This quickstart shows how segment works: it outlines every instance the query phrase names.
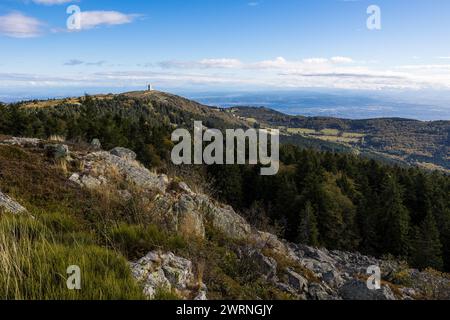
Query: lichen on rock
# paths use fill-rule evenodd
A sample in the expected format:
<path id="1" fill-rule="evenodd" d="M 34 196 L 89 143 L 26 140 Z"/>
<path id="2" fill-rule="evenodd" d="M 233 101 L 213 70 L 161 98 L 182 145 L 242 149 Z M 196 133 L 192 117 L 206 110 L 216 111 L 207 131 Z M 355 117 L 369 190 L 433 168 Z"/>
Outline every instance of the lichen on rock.
<path id="1" fill-rule="evenodd" d="M 207 288 L 193 272 L 193 266 L 190 260 L 177 256 L 170 252 L 166 253 L 159 251 L 153 251 L 137 261 L 131 264 L 132 273 L 136 280 L 143 285 L 144 294 L 150 299 L 154 298 L 159 290 L 173 292 L 181 298 L 195 300 L 206 300 L 206 296 Z"/>

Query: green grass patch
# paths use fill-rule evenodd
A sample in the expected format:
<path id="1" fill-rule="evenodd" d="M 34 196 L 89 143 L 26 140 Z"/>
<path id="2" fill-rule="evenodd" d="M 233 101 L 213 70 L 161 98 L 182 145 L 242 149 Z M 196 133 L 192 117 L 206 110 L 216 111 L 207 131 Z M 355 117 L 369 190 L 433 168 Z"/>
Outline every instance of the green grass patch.
<path id="1" fill-rule="evenodd" d="M 129 259 L 132 260 L 138 259 L 146 254 L 150 251 L 159 249 L 169 251 L 175 251 L 184 248 L 186 244 L 184 239 L 177 235 L 171 235 L 154 225 L 142 226 L 144 225 L 130 225 L 123 223 L 119 223 L 118 225 L 107 230 L 107 238 L 109 241 L 111 246 L 118 250 Z"/>
<path id="2" fill-rule="evenodd" d="M 42 223 L 30 217 L 20 217 L 3 214 L 0 218 L 0 266 L 0 299 L 29 300 L 39 300 L 56 299 L 60 300 L 87 299 L 101 300 L 134 299 L 144 299 L 142 291 L 138 284 L 133 280 L 127 261 L 115 252 L 95 245 L 63 244 L 56 242 L 49 228 Z M 81 290 L 68 290 L 67 285 L 67 268 L 72 265 L 78 265 L 81 270 Z"/>

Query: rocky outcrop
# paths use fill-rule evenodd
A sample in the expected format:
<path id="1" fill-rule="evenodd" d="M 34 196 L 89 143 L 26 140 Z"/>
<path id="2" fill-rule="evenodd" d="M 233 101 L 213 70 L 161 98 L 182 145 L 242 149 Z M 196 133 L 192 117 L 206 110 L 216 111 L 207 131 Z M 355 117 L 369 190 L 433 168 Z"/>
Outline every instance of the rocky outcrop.
<path id="1" fill-rule="evenodd" d="M 15 214 L 18 214 L 23 213 L 28 211 L 25 208 L 10 197 L 6 195 L 0 191 L 0 212 L 3 211 Z"/>
<path id="2" fill-rule="evenodd" d="M 13 137 L 9 139 L 7 139 L 2 141 L 3 144 L 14 145 L 24 147 L 38 147 L 42 142 L 42 140 L 35 138 L 27 138 L 17 137 Z"/>
<path id="3" fill-rule="evenodd" d="M 154 190 L 158 192 L 155 198 L 148 199 L 154 206 L 154 220 L 169 230 L 187 237 L 194 237 L 202 239 L 205 237 L 205 225 L 209 224 L 230 239 L 245 240 L 250 244 L 245 255 L 255 263 L 261 276 L 278 288 L 300 299 L 316 299 L 320 300 L 339 299 L 409 299 L 414 291 L 401 288 L 394 293 L 389 285 L 383 285 L 380 290 L 370 290 L 362 279 L 367 276 L 367 271 L 370 266 L 379 266 L 383 273 L 381 279 L 387 279 L 400 268 L 396 263 L 384 261 L 354 253 L 327 250 L 289 243 L 269 233 L 253 230 L 247 222 L 229 206 L 224 205 L 203 194 L 194 193 L 184 182 L 177 182 L 177 188 L 168 187 L 173 184 L 166 175 L 157 175 L 136 162 L 134 153 L 117 147 L 110 152 L 99 151 L 87 154 L 83 158 L 85 165 L 85 172 L 71 177 L 71 179 L 88 188 L 97 188 L 103 184 L 107 184 L 107 178 L 111 171 L 119 174 L 128 182 L 145 190 Z M 165 269 L 161 267 L 153 276 L 148 278 L 148 288 L 153 288 L 158 285 L 168 286 L 177 288 L 177 283 L 171 282 L 162 274 Z M 286 268 L 278 265 L 276 260 L 262 253 L 267 250 L 278 256 L 295 263 L 300 269 Z M 148 264 L 156 255 L 161 258 L 161 254 L 151 253 L 143 261 Z M 154 294 L 153 289 L 147 289 L 148 296 Z M 193 267 L 186 264 L 180 267 L 189 269 Z M 156 262 L 152 262 L 152 269 Z"/>
<path id="4" fill-rule="evenodd" d="M 67 145 L 63 144 L 49 144 L 44 147 L 46 152 L 48 156 L 53 158 L 56 160 L 69 160 L 70 158 L 70 153 L 69 148 Z"/>
<path id="5" fill-rule="evenodd" d="M 116 147 L 110 151 L 111 154 L 123 159 L 128 160 L 135 160 L 137 155 L 136 154 L 134 151 L 121 147 Z"/>
<path id="6" fill-rule="evenodd" d="M 63 158 L 74 162 L 67 168 L 78 168 L 78 172 L 71 172 L 69 180 L 84 188 L 98 190 L 105 188 L 113 189 L 125 203 L 137 195 L 143 202 L 151 221 L 168 232 L 176 233 L 194 241 L 205 239 L 205 226 L 211 226 L 225 238 L 232 240 L 236 255 L 243 264 L 250 261 L 253 271 L 265 282 L 296 299 L 333 300 L 349 299 L 366 300 L 414 299 L 431 296 L 443 299 L 450 299 L 450 277 L 436 273 L 410 269 L 398 262 L 378 259 L 360 254 L 316 248 L 287 242 L 273 234 L 256 230 L 231 207 L 223 204 L 202 193 L 194 192 L 186 183 L 172 180 L 165 175 L 154 173 L 135 160 L 136 155 L 133 151 L 118 147 L 109 152 L 98 150 L 94 152 L 90 150 L 70 152 L 64 145 L 53 145 L 52 149 Z M 143 284 L 145 294 L 150 298 L 157 296 L 158 290 L 169 291 L 185 299 L 206 299 L 206 286 L 199 280 L 201 276 L 195 272 L 191 261 L 168 252 L 152 251 L 141 259 L 130 264 L 135 278 Z M 6 195 L 0 192 L 0 211 L 9 211 L 15 213 L 26 212 L 25 208 Z M 378 291 L 369 289 L 365 280 L 369 276 L 368 267 L 376 266 L 380 268 L 382 285 Z M 45 144 L 38 139 L 12 138 L 3 143 L 26 147 L 45 149 Z M 399 273 L 409 281 L 397 281 Z"/>
<path id="7" fill-rule="evenodd" d="M 240 216 L 235 212 L 231 206 L 218 206 L 211 203 L 212 202 L 208 200 L 201 203 L 206 207 L 206 219 L 211 222 L 212 226 L 223 233 L 227 236 L 233 239 L 244 239 L 250 236 L 251 232 L 251 228 L 249 224 Z"/>
<path id="8" fill-rule="evenodd" d="M 308 281 L 302 276 L 290 269 L 287 269 L 286 272 L 287 273 L 288 285 L 296 291 L 299 292 L 308 292 Z"/>
<path id="9" fill-rule="evenodd" d="M 263 254 L 258 250 L 256 250 L 253 248 L 249 248 L 246 254 L 258 267 L 259 272 L 267 279 L 276 279 L 277 275 L 277 264 L 276 260 L 270 257 L 268 257 Z"/>
<path id="10" fill-rule="evenodd" d="M 85 165 L 85 172 L 82 174 L 96 176 L 102 175 L 102 176 L 106 177 L 112 173 L 116 172 L 125 178 L 128 182 L 145 189 L 153 189 L 165 193 L 167 187 L 169 183 L 168 177 L 165 175 L 158 175 L 152 172 L 133 159 L 135 156 L 134 151 L 132 155 L 130 152 L 124 151 L 124 148 L 120 148 L 118 152 L 116 149 L 116 154 L 120 154 L 120 156 L 112 154 L 108 152 L 102 151 L 91 153 L 81 159 Z"/>
<path id="11" fill-rule="evenodd" d="M 70 176 L 69 180 L 76 183 L 82 187 L 93 190 L 98 189 L 103 185 L 107 185 L 107 179 L 104 177 L 100 175 L 99 177 L 95 177 L 91 175 L 87 174 L 83 174 L 81 175 L 77 173 L 75 173 Z"/>
<path id="12" fill-rule="evenodd" d="M 174 205 L 174 212 L 176 216 L 177 224 L 177 228 L 180 233 L 186 236 L 193 236 L 201 238 L 205 238 L 205 229 L 203 220 L 203 216 L 198 207 L 194 199 L 190 195 L 183 194 L 179 199 Z"/>
<path id="13" fill-rule="evenodd" d="M 339 293 L 343 299 L 348 300 L 396 300 L 395 296 L 389 286 L 384 285 L 378 290 L 370 290 L 367 286 L 366 282 L 356 279 L 347 281 L 343 286 L 339 288 Z"/>
<path id="14" fill-rule="evenodd" d="M 95 138 L 91 141 L 91 144 L 92 148 L 97 149 L 95 150 L 100 150 L 102 149 L 102 145 L 99 139 Z"/>
<path id="15" fill-rule="evenodd" d="M 135 156 L 134 152 L 123 148 L 115 148 L 111 152 L 99 151 L 84 155 L 78 159 L 84 163 L 84 172 L 71 174 L 70 180 L 84 187 L 91 189 L 97 189 L 103 185 L 107 184 L 108 177 L 115 174 L 120 176 L 130 183 L 144 190 L 150 190 L 157 191 L 160 195 L 153 199 L 148 199 L 154 204 L 154 218 L 165 225 L 168 229 L 178 232 L 186 236 L 192 236 L 204 238 L 205 232 L 205 224 L 210 223 L 215 228 L 229 237 L 235 239 L 243 239 L 251 235 L 251 226 L 229 206 L 225 206 L 216 202 L 206 195 L 194 193 L 184 182 L 179 183 L 179 192 L 166 192 L 170 182 L 168 176 L 155 174 L 134 160 Z"/>
<path id="16" fill-rule="evenodd" d="M 186 259 L 176 256 L 172 253 L 163 253 L 159 251 L 155 251 L 149 253 L 138 261 L 131 264 L 133 276 L 143 285 L 144 293 L 149 299 L 153 299 L 158 294 L 158 290 L 174 293 L 180 297 L 185 299 L 202 300 L 206 300 L 206 287 L 199 279 L 198 275 L 194 275 L 192 262 Z"/>

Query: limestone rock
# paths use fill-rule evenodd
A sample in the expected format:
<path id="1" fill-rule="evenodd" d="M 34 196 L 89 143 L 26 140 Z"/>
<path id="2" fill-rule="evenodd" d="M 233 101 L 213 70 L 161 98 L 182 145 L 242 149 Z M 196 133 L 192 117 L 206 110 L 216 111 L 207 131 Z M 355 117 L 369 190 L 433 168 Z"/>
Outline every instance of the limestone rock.
<path id="1" fill-rule="evenodd" d="M 17 137 L 13 137 L 10 139 L 4 140 L 3 143 L 11 145 L 15 145 L 23 147 L 36 147 L 40 145 L 42 141 L 42 140 L 35 138 L 27 138 Z"/>
<path id="2" fill-rule="evenodd" d="M 147 189 L 157 190 L 164 194 L 169 184 L 169 178 L 165 175 L 158 175 L 152 172 L 136 161 L 126 156 L 123 157 L 117 156 L 107 152 L 100 151 L 98 152 L 90 153 L 84 158 L 86 165 L 87 171 L 93 171 L 104 176 L 116 171 L 125 178 L 128 182 L 132 183 L 141 188 Z"/>
<path id="3" fill-rule="evenodd" d="M 101 187 L 102 185 L 106 185 L 107 181 L 105 177 L 101 176 L 97 178 L 89 175 L 81 175 L 77 173 L 73 173 L 69 179 L 69 180 L 78 184 L 82 187 L 89 189 L 97 189 Z"/>
<path id="4" fill-rule="evenodd" d="M 152 251 L 136 262 L 131 264 L 132 273 L 136 280 L 143 284 L 144 288 L 144 294 L 150 299 L 154 298 L 157 291 L 162 289 L 175 292 L 181 297 L 185 299 L 191 299 L 206 300 L 206 287 L 203 283 L 199 283 L 193 272 L 192 262 L 186 259 L 176 256 L 172 253 L 163 253 L 159 251 Z"/>
<path id="5" fill-rule="evenodd" d="M 63 144 L 49 144 L 44 147 L 47 153 L 47 155 L 57 160 L 64 159 L 69 159 L 70 157 L 70 153 L 69 148 L 67 145 Z"/>
<path id="6" fill-rule="evenodd" d="M 137 155 L 136 154 L 135 152 L 129 149 L 121 147 L 116 147 L 110 151 L 111 154 L 119 157 L 126 160 L 135 160 Z"/>
<path id="7" fill-rule="evenodd" d="M 308 295 L 310 299 L 317 300 L 334 300 L 338 299 L 336 294 L 334 297 L 328 293 L 327 289 L 323 284 L 317 283 L 311 283 L 308 290 Z"/>
<path id="8" fill-rule="evenodd" d="M 249 224 L 239 215 L 235 212 L 231 206 L 227 206 L 221 207 L 217 205 L 214 205 L 210 202 L 207 206 L 208 208 L 206 218 L 211 222 L 214 227 L 222 232 L 227 236 L 233 239 L 238 239 L 238 240 L 247 238 L 251 233 L 251 228 Z"/>
<path id="9" fill-rule="evenodd" d="M 69 180 L 76 183 L 81 185 L 80 178 L 80 174 L 76 173 L 74 173 L 70 176 Z"/>
<path id="10" fill-rule="evenodd" d="M 261 249 L 266 248 L 271 250 L 275 252 L 276 254 L 285 256 L 296 261 L 298 257 L 295 253 L 287 244 L 280 240 L 277 236 L 267 232 L 258 231 L 252 235 L 252 239 L 256 244 L 257 247 Z"/>
<path id="11" fill-rule="evenodd" d="M 344 300 L 396 300 L 396 299 L 391 289 L 387 286 L 382 286 L 382 288 L 378 290 L 370 290 L 367 286 L 366 282 L 357 279 L 353 279 L 344 284 L 339 290 L 339 294 L 341 295 Z"/>
<path id="12" fill-rule="evenodd" d="M 309 291 L 308 290 L 308 281 L 302 276 L 290 269 L 287 269 L 286 272 L 288 278 L 288 282 L 289 286 L 295 289 L 295 290 L 300 293 Z"/>
<path id="13" fill-rule="evenodd" d="M 194 299 L 194 300 L 199 301 L 204 301 L 208 300 L 207 297 L 207 293 L 206 286 L 205 286 Z"/>
<path id="14" fill-rule="evenodd" d="M 174 211 L 177 215 L 178 231 L 182 234 L 186 236 L 192 236 L 204 239 L 205 235 L 205 228 L 203 222 L 203 218 L 201 214 L 198 209 L 197 205 L 192 197 L 188 195 L 182 195 L 179 200 L 174 206 Z"/>
<path id="15" fill-rule="evenodd" d="M 94 149 L 98 149 L 98 150 L 102 149 L 102 145 L 99 139 L 94 138 L 91 143 L 91 145 Z"/>
<path id="16" fill-rule="evenodd" d="M 0 211 L 4 211 L 9 212 L 14 214 L 18 214 L 26 212 L 27 210 L 22 206 L 14 200 L 0 191 Z"/>
<path id="17" fill-rule="evenodd" d="M 102 184 L 102 180 L 89 175 L 83 175 L 80 179 L 81 184 L 84 186 L 88 189 L 95 189 L 99 188 Z"/>
<path id="18" fill-rule="evenodd" d="M 249 249 L 246 254 L 249 258 L 253 260 L 258 267 L 259 272 L 267 279 L 274 279 L 276 278 L 277 268 L 277 263 L 274 258 L 268 257 L 266 256 L 259 251 L 260 250 Z"/>
<path id="19" fill-rule="evenodd" d="M 331 270 L 322 274 L 322 280 L 329 285 L 335 287 L 339 287 L 343 282 L 343 280 L 340 274 L 337 270 Z"/>

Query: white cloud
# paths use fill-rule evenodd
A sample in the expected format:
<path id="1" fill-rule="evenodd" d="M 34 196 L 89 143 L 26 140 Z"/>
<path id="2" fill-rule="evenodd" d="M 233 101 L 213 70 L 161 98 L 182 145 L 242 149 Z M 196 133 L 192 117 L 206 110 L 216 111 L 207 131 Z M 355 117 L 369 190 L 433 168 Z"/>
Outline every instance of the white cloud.
<path id="1" fill-rule="evenodd" d="M 278 57 L 273 60 L 266 60 L 255 63 L 248 66 L 249 68 L 258 69 L 270 69 L 285 68 L 288 64 L 287 60 L 282 57 Z"/>
<path id="2" fill-rule="evenodd" d="M 283 57 L 278 57 L 272 60 L 265 60 L 252 63 L 245 63 L 237 59 L 224 58 L 216 59 L 205 59 L 198 61 L 184 61 L 172 60 L 160 62 L 158 65 L 163 68 L 168 69 L 247 69 L 260 70 L 281 69 L 285 70 L 290 69 L 321 68 L 336 65 L 354 63 L 352 58 L 336 56 L 329 59 L 327 58 L 309 58 L 301 60 L 297 60 L 289 61 Z"/>
<path id="3" fill-rule="evenodd" d="M 7 15 L 0 16 L 0 34 L 10 37 L 19 38 L 30 38 L 39 36 L 41 34 L 42 30 L 43 23 L 35 18 L 26 16 L 18 12 L 14 12 Z"/>
<path id="4" fill-rule="evenodd" d="M 32 0 L 33 2 L 37 4 L 50 5 L 55 5 L 64 4 L 66 3 L 73 2 L 73 0 Z"/>
<path id="5" fill-rule="evenodd" d="M 324 64 L 328 62 L 329 60 L 325 58 L 308 58 L 303 60 L 303 62 L 306 64 Z"/>
<path id="6" fill-rule="evenodd" d="M 205 59 L 198 61 L 179 61 L 173 60 L 160 62 L 158 65 L 165 69 L 229 69 L 242 67 L 243 63 L 236 59 L 223 58 L 219 59 Z"/>
<path id="7" fill-rule="evenodd" d="M 66 71 L 57 77 L 50 75 L 6 74 L 0 74 L 0 87 L 53 86 L 58 87 L 67 86 L 94 87 L 139 86 L 151 82 L 163 87 L 189 88 L 193 87 L 210 88 L 234 88 L 238 89 L 249 88 L 308 88 L 365 89 L 370 90 L 393 89 L 450 89 L 450 65 L 413 65 L 382 67 L 380 63 L 368 65 L 349 58 L 313 58 L 297 60 L 289 60 L 281 56 L 272 60 L 265 60 L 253 62 L 243 62 L 239 60 L 227 58 L 207 59 L 196 61 L 170 61 L 148 65 L 146 70 L 139 69 L 135 70 L 122 66 L 106 64 L 102 61 L 96 62 L 88 62 L 76 59 L 67 61 L 65 65 L 96 65 L 101 71 L 82 72 L 75 68 L 65 68 Z"/>
<path id="8" fill-rule="evenodd" d="M 354 62 L 352 58 L 339 56 L 336 56 L 331 58 L 331 62 L 336 63 L 352 63 Z"/>
<path id="9" fill-rule="evenodd" d="M 429 70 L 439 70 L 443 71 L 448 72 L 448 69 L 450 69 L 450 64 L 418 64 L 416 65 L 407 65 L 399 66 L 395 67 L 398 69 L 411 70 L 418 70 L 422 71 Z"/>
<path id="10" fill-rule="evenodd" d="M 236 59 L 204 59 L 199 62 L 201 66 L 209 68 L 237 68 L 242 66 L 242 62 Z"/>
<path id="11" fill-rule="evenodd" d="M 140 16 L 135 14 L 125 14 L 120 12 L 114 11 L 82 11 L 80 14 L 80 26 L 82 30 L 91 29 L 101 25 L 119 25 L 131 23 L 135 18 Z"/>
<path id="12" fill-rule="evenodd" d="M 354 63 L 353 59 L 346 57 L 337 56 L 329 59 L 328 58 L 316 57 L 308 58 L 301 60 L 295 60 L 289 61 L 283 57 L 278 57 L 273 60 L 266 60 L 254 63 L 247 66 L 248 68 L 257 69 L 297 69 L 316 68 L 320 68 L 329 67 L 333 65 L 345 64 Z"/>

